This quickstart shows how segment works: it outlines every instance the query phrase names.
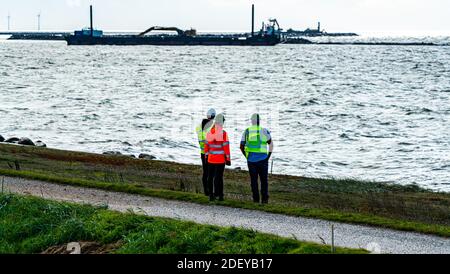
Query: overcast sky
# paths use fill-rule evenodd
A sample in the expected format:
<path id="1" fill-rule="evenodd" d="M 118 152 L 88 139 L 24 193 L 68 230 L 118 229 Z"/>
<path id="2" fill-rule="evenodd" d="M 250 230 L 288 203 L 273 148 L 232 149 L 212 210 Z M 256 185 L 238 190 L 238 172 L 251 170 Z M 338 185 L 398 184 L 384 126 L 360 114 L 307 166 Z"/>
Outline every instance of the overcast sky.
<path id="1" fill-rule="evenodd" d="M 7 30 L 7 15 L 11 13 L 11 26 L 13 30 L 33 30 L 37 28 L 37 13 L 42 12 L 41 25 L 43 30 L 73 30 L 89 25 L 89 4 L 94 4 L 95 22 L 96 28 L 107 30 L 142 30 L 154 25 L 173 26 L 184 28 L 193 27 L 200 31 L 248 31 L 250 27 L 251 4 L 256 3 L 256 19 L 258 28 L 262 21 L 272 17 L 277 18 L 283 28 L 305 29 L 307 27 L 316 27 L 317 21 L 321 21 L 324 29 L 328 31 L 350 31 L 364 33 L 380 32 L 402 34 L 450 34 L 450 0 L 93 0 L 0 0 L 0 30 Z"/>

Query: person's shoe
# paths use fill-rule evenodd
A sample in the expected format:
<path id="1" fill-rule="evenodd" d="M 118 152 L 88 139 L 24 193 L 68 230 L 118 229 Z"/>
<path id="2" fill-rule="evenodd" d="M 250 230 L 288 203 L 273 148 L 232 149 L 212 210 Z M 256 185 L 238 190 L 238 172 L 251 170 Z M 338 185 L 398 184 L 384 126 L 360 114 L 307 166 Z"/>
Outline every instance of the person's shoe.
<path id="1" fill-rule="evenodd" d="M 223 202 L 224 201 L 224 197 L 219 197 L 219 201 Z"/>
<path id="2" fill-rule="evenodd" d="M 209 197 L 209 201 L 212 201 L 210 202 L 215 201 L 215 197 L 214 196 L 211 196 Z"/>
<path id="3" fill-rule="evenodd" d="M 267 204 L 270 202 L 268 200 L 264 199 L 263 201 L 262 199 L 262 204 Z"/>
<path id="4" fill-rule="evenodd" d="M 260 203 L 259 199 L 253 199 L 253 202 L 259 204 Z"/>

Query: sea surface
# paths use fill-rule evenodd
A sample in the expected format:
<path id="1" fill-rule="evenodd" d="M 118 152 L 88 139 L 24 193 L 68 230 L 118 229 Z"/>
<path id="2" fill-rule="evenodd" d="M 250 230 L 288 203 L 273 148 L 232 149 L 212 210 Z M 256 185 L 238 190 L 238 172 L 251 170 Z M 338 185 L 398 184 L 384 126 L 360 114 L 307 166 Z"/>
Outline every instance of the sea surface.
<path id="1" fill-rule="evenodd" d="M 347 178 L 404 184 L 415 184 L 435 190 L 450 191 L 450 47 L 283 45 L 272 47 L 159 47 L 149 46 L 127 47 L 69 47 L 63 42 L 1 41 L 0 46 L 0 134 L 6 137 L 28 137 L 34 140 L 43 140 L 49 147 L 93 152 L 119 151 L 125 154 L 149 153 L 161 160 L 201 164 L 195 129 L 211 106 L 226 114 L 226 128 L 231 138 L 233 168 L 246 168 L 245 158 L 239 152 L 239 142 L 253 112 L 259 112 L 262 117 L 262 124 L 271 131 L 275 146 L 272 171 L 276 173 L 328 178 Z"/>
<path id="2" fill-rule="evenodd" d="M 401 36 L 397 35 L 393 36 L 387 35 L 362 35 L 358 36 L 336 37 L 331 37 L 327 36 L 319 37 L 304 37 L 307 39 L 314 42 L 325 43 L 323 42 L 356 43 L 386 43 L 409 44 L 432 44 L 440 46 L 450 46 L 450 36 L 441 35 L 439 36 Z"/>

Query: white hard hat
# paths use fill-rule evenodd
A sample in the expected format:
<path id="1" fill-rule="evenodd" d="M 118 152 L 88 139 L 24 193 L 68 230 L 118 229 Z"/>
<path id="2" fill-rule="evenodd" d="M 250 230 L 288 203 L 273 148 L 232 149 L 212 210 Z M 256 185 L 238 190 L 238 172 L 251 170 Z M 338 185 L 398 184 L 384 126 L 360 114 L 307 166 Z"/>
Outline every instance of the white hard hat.
<path id="1" fill-rule="evenodd" d="M 209 111 L 208 109 L 207 116 L 208 119 L 212 119 L 216 117 L 216 110 L 214 109 L 210 109 Z"/>

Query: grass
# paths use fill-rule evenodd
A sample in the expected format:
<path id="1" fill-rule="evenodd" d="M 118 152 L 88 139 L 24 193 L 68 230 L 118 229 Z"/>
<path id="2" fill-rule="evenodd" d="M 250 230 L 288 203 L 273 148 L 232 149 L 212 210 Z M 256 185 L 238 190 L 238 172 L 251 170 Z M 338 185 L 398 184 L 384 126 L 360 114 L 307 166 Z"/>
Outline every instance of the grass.
<path id="1" fill-rule="evenodd" d="M 225 206 L 258 210 L 289 215 L 317 218 L 341 222 L 361 224 L 437 235 L 446 237 L 450 237 L 450 194 L 432 192 L 421 188 L 416 185 L 403 186 L 391 184 L 350 180 L 339 180 L 319 179 L 277 175 L 270 176 L 271 204 L 263 206 L 252 203 L 248 175 L 245 171 L 227 170 L 225 176 L 226 201 L 220 204 Z M 0 144 L 0 175 L 21 177 L 58 183 L 152 196 L 204 204 L 209 204 L 208 199 L 201 194 L 201 167 L 160 161 L 148 161 L 129 158 L 94 154 Z"/>
<path id="2" fill-rule="evenodd" d="M 126 214 L 110 211 L 104 208 L 55 202 L 31 197 L 0 194 L 0 254 L 25 254 L 40 253 L 51 247 L 65 245 L 70 242 L 94 242 L 103 245 L 114 244 L 115 248 L 109 252 L 120 254 L 312 254 L 322 254 L 331 252 L 331 247 L 289 239 L 237 228 L 222 228 L 162 218 L 153 218 L 130 213 Z M 363 250 L 337 248 L 335 253 L 368 253 Z"/>

